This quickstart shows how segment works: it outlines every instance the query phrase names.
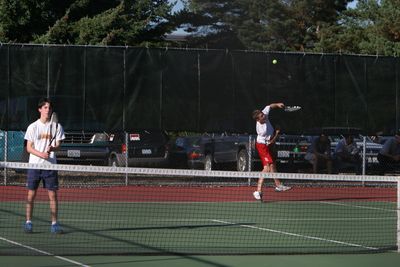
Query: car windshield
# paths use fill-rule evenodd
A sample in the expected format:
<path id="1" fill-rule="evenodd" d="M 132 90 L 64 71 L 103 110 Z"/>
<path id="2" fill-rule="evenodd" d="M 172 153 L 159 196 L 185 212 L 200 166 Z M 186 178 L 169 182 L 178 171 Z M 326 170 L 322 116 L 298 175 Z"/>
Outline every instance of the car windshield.
<path id="1" fill-rule="evenodd" d="M 331 137 L 330 135 L 331 141 L 335 142 L 339 142 L 339 141 L 344 138 L 343 137 L 342 135 L 332 135 Z M 360 143 L 358 142 L 363 142 L 364 138 L 364 136 L 360 135 L 354 135 L 353 138 L 354 142 Z M 366 140 L 366 142 L 373 142 L 369 136 L 365 136 Z"/>
<path id="2" fill-rule="evenodd" d="M 181 137 L 177 138 L 175 142 L 176 146 L 183 147 L 197 146 L 199 144 L 200 138 L 201 137 L 195 136 L 191 136 L 189 137 Z"/>

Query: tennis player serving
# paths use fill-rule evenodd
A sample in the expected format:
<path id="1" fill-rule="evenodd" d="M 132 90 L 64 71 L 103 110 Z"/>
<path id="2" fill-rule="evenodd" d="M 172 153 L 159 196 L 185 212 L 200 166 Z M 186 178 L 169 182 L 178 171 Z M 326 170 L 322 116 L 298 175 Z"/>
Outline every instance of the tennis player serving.
<path id="1" fill-rule="evenodd" d="M 268 105 L 262 110 L 254 110 L 252 116 L 256 121 L 256 128 L 257 134 L 256 147 L 263 166 L 262 172 L 269 173 L 276 172 L 276 167 L 275 160 L 272 155 L 271 147 L 275 142 L 279 134 L 279 130 L 275 131 L 268 117 L 271 109 L 284 109 L 285 105 L 282 103 L 273 103 Z M 257 184 L 257 190 L 253 194 L 254 198 L 261 201 L 263 196 L 262 190 L 264 178 L 260 177 Z M 274 179 L 275 185 L 275 191 L 280 192 L 286 191 L 292 188 L 291 187 L 285 186 L 281 183 L 279 179 Z"/>
<path id="2" fill-rule="evenodd" d="M 52 114 L 52 102 L 47 98 L 42 98 L 38 104 L 38 110 L 40 115 L 39 119 L 29 125 L 26 132 L 25 137 L 27 141 L 27 151 L 29 154 L 29 163 L 42 164 L 56 164 L 55 150 L 59 148 L 61 140 L 65 139 L 63 128 L 58 123 L 50 119 Z M 24 226 L 24 231 L 31 234 L 33 230 L 32 221 L 33 208 L 37 190 L 41 180 L 43 184 L 43 187 L 47 189 L 50 204 L 51 218 L 52 223 L 50 229 L 51 233 L 59 234 L 63 232 L 57 221 L 58 209 L 57 191 L 58 189 L 58 180 L 57 171 L 49 170 L 29 169 L 27 175 L 27 184 L 28 192 L 26 208 L 26 222 Z M 55 123 L 59 125 L 51 125 Z"/>

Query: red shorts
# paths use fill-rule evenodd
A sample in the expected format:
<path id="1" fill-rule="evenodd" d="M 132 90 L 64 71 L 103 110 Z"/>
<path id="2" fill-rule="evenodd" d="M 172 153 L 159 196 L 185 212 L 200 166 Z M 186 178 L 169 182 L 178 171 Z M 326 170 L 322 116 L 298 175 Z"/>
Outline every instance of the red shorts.
<path id="1" fill-rule="evenodd" d="M 257 150 L 263 166 L 265 166 L 269 164 L 273 164 L 274 162 L 269 146 L 269 145 L 258 143 L 256 143 L 256 148 Z"/>

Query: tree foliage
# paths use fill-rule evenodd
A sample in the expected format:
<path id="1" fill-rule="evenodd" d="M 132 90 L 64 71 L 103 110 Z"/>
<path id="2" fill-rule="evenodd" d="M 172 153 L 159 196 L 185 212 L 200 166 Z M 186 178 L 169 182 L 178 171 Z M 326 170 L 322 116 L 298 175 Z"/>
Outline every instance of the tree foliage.
<path id="1" fill-rule="evenodd" d="M 373 54 L 386 55 L 400 55 L 400 12 L 399 8 L 400 1 L 396 0 L 359 0 L 355 9 L 351 9 L 343 12 L 338 23 L 327 28 L 322 32 L 323 37 L 318 45 L 318 50 L 333 52 L 341 51 L 347 53 Z"/>
<path id="2" fill-rule="evenodd" d="M 27 42 L 65 44 L 118 45 L 141 45 L 145 43 L 158 44 L 162 43 L 164 35 L 174 29 L 171 13 L 172 5 L 166 0 L 69 0 L 62 1 L 52 0 L 39 1 L 21 0 L 16 1 L 6 0 L 0 0 L 0 41 L 5 42 Z"/>
<path id="3" fill-rule="evenodd" d="M 185 9 L 172 14 L 172 8 L 176 1 L 166 0 L 66 0 L 62 1 L 52 0 L 0 0 L 0 42 L 94 45 L 166 46 L 165 35 L 179 28 L 185 29 L 189 34 L 185 43 L 187 47 L 283 51 L 304 51 L 321 52 L 394 55 L 400 55 L 400 0 L 358 0 L 356 8 L 348 9 L 348 3 L 353 0 L 182 0 L 185 4 Z"/>
<path id="4" fill-rule="evenodd" d="M 187 5 L 188 11 L 193 13 L 193 19 L 187 27 L 187 31 L 196 33 L 194 40 L 201 41 L 205 44 L 219 44 L 218 40 L 228 38 L 224 46 L 230 48 L 239 48 L 263 50 L 279 50 L 302 51 L 310 50 L 319 39 L 319 33 L 321 29 L 336 22 L 339 15 L 347 6 L 349 0 L 337 0 L 333 1 L 319 0 L 228 0 L 188 0 Z"/>
<path id="5" fill-rule="evenodd" d="M 67 7 L 71 4 L 71 0 L 58 1 L 54 0 L 44 0 L 40 1 L 24 0 L 0 0 L 0 42 L 21 42 L 25 43 L 33 41 L 33 36 L 43 34 L 47 31 L 48 27 L 54 23 L 65 11 Z"/>

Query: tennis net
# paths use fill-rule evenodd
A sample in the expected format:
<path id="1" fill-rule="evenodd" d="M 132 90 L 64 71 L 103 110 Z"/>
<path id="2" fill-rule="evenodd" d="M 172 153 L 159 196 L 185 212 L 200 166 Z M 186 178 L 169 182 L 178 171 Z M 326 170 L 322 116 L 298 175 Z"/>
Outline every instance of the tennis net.
<path id="1" fill-rule="evenodd" d="M 399 178 L 394 176 L 368 176 L 283 173 L 265 174 L 263 202 L 254 199 L 253 195 L 260 172 L 213 171 L 64 165 L 40 165 L 12 162 L 0 162 L 2 180 L 0 184 L 0 255 L 36 255 L 49 254 L 53 255 L 164 254 L 274 254 L 378 252 L 399 249 L 400 236 L 399 199 Z M 50 215 L 47 191 L 40 187 L 35 200 L 33 216 L 33 234 L 24 233 L 26 196 L 26 169 L 40 169 L 57 170 L 60 184 L 58 193 L 59 209 L 59 220 L 65 233 L 60 235 L 50 234 Z M 293 188 L 285 192 L 275 192 L 272 177 L 280 179 Z"/>

